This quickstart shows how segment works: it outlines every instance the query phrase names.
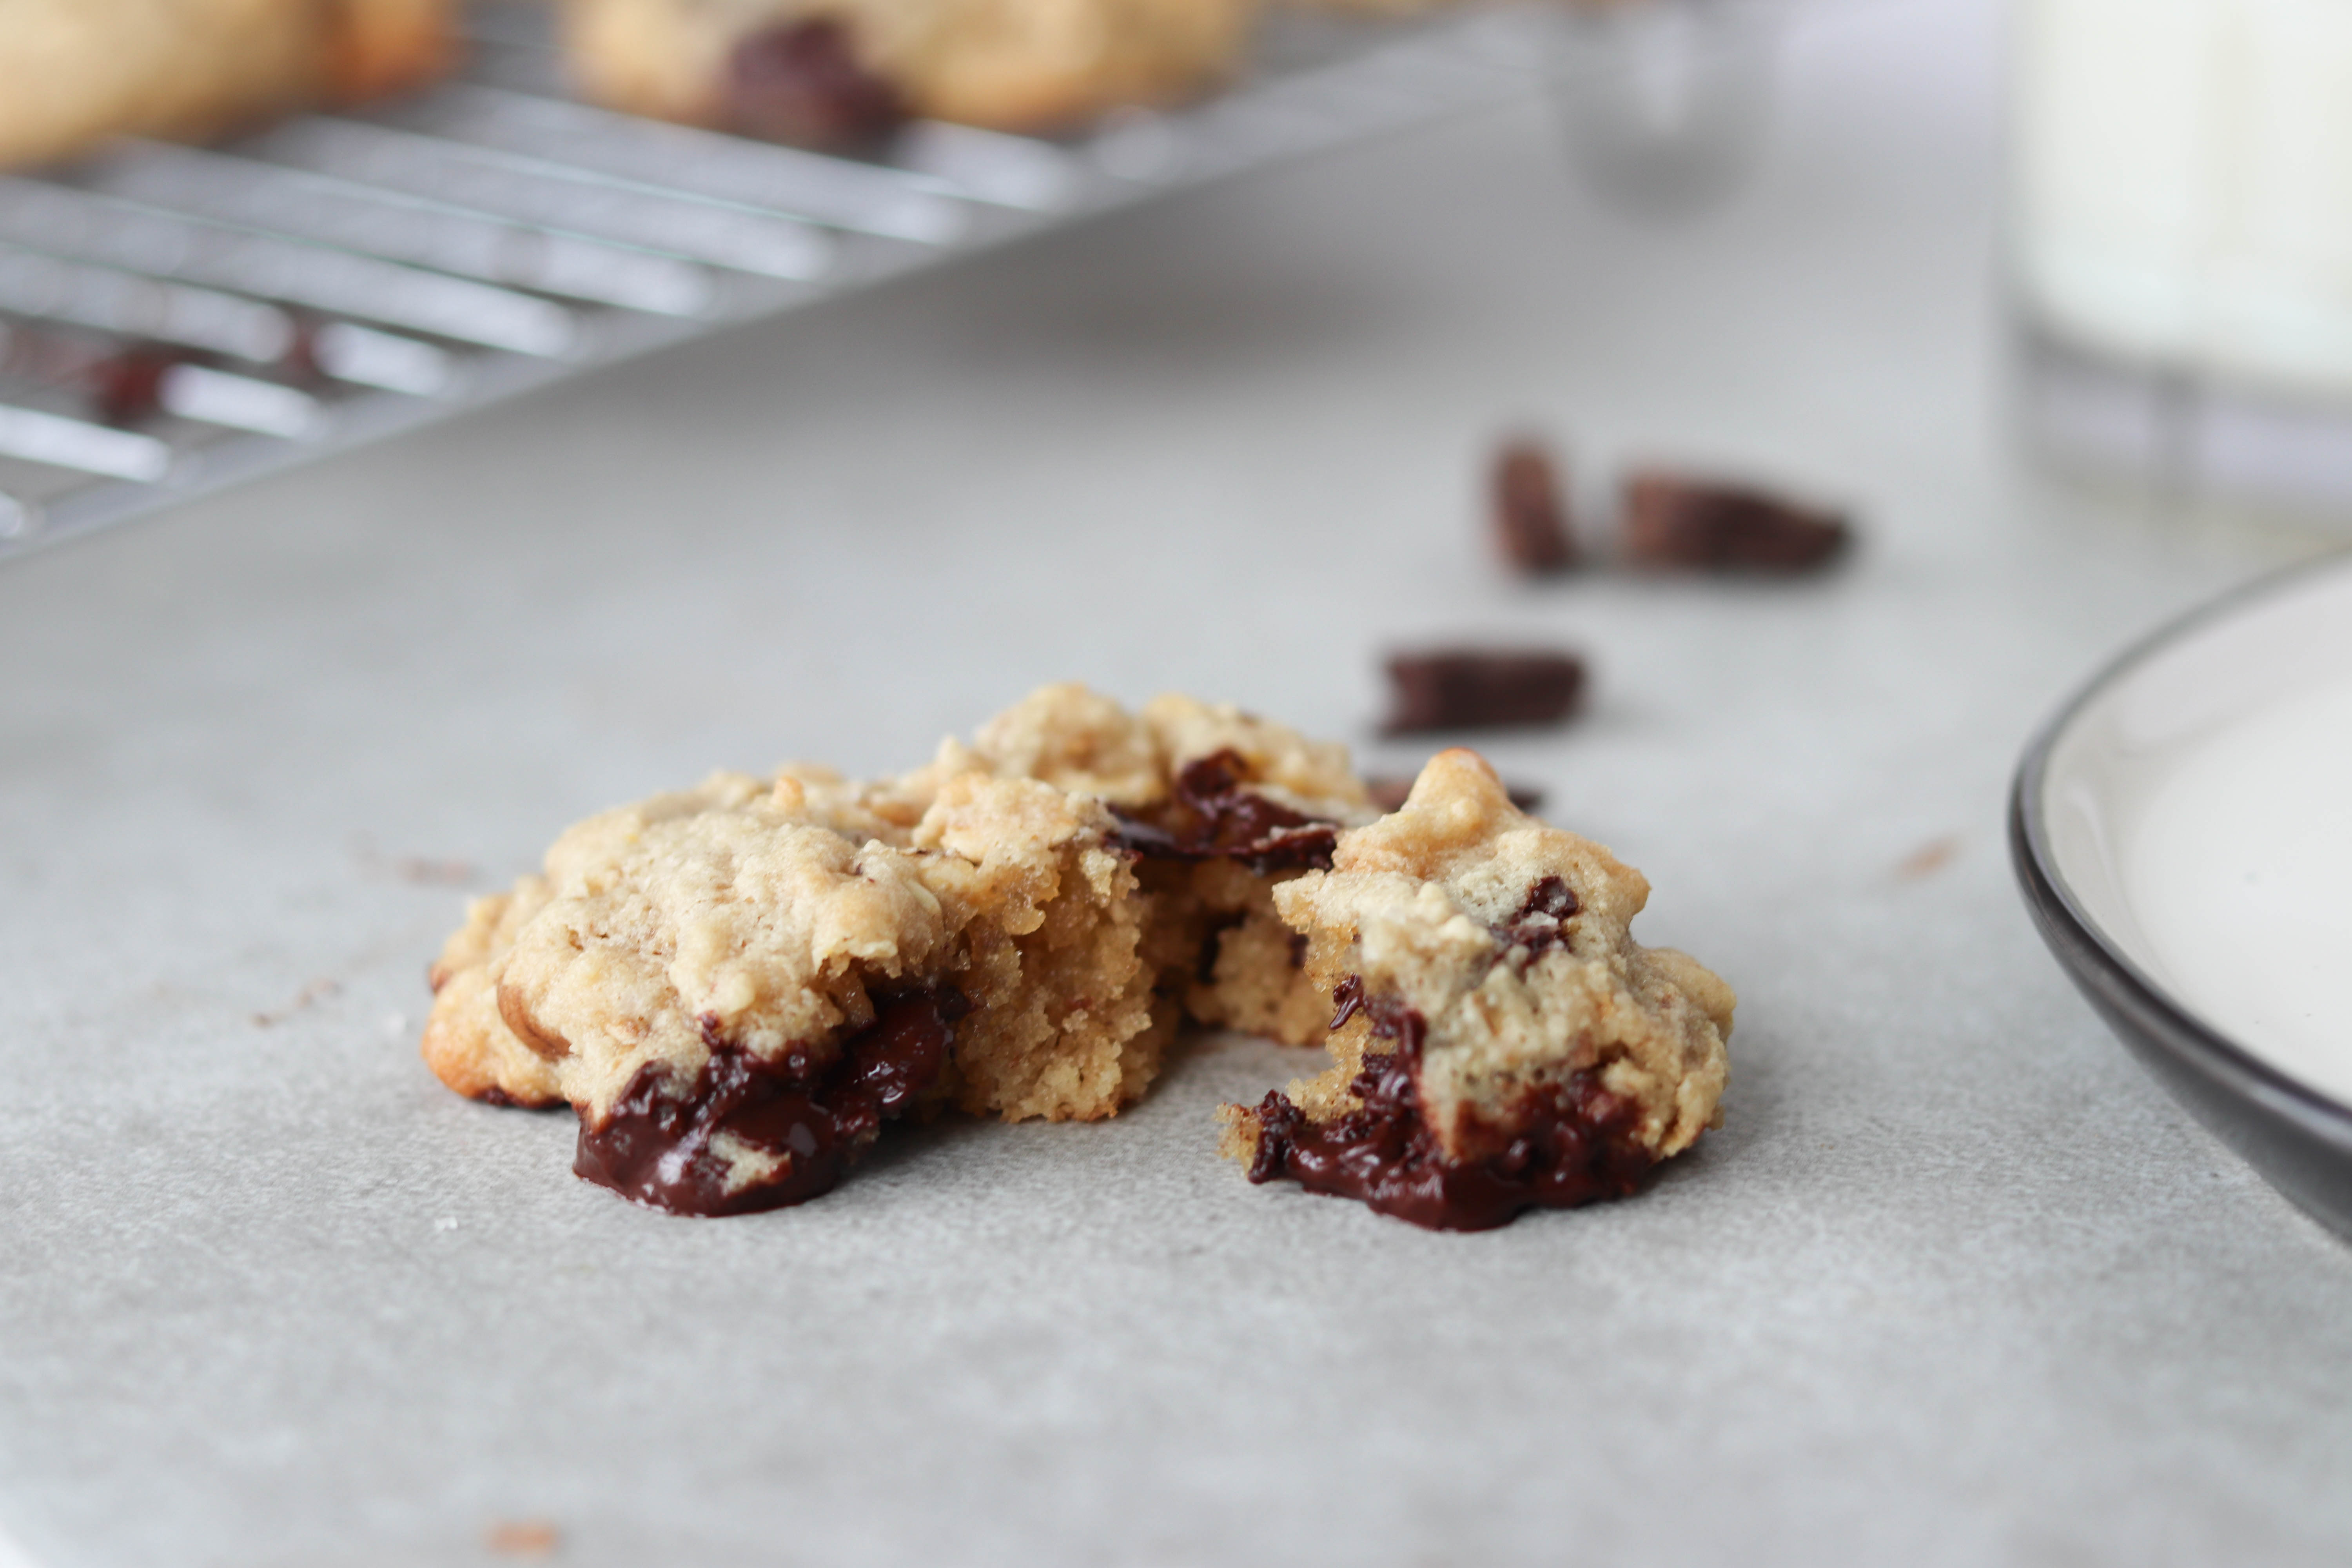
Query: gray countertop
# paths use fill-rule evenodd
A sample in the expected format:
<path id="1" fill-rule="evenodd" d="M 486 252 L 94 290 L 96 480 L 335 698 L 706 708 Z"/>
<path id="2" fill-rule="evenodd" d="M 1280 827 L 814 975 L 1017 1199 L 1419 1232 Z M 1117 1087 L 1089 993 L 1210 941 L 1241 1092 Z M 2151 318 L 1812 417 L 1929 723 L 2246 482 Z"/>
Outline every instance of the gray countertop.
<path id="1" fill-rule="evenodd" d="M 33 1564 L 353 1564 L 694 1562 L 2099 1563 L 2341 1561 L 2352 1549 L 2352 1257 L 2217 1146 L 2126 1059 L 2039 946 L 2011 884 L 2000 832 L 2007 773 L 2039 718 L 2122 640 L 2281 558 L 2282 546 L 2154 521 L 2037 479 L 2008 440 L 1994 267 L 1996 19 L 1960 0 L 1884 0 L 1822 16 L 1792 42 L 1781 121 L 1756 184 L 1703 219 L 1633 222 L 1578 192 L 1543 103 L 1318 159 L 652 360 L 22 562 L 0 574 L 0 1048 L 18 1105 L 0 1126 L 0 1523 Z M 906 765 L 1042 680 L 1077 677 L 1131 700 L 1181 688 L 1343 737 L 1390 771 L 1423 753 L 1373 738 L 1381 651 L 1426 637 L 1568 639 L 1597 661 L 1595 710 L 1570 730 L 1498 739 L 1490 754 L 1654 883 L 1641 933 L 1696 952 L 1740 989 L 1727 1124 L 1636 1200 L 1453 1237 L 1242 1178 L 1214 1157 L 1210 1109 L 1302 1071 L 1305 1055 L 1232 1037 L 1202 1040 L 1134 1112 L 1102 1126 L 945 1124 L 895 1139 L 842 1191 L 803 1209 L 712 1223 L 642 1213 L 568 1175 L 568 1119 L 496 1111 L 446 1095 L 415 1060 L 425 963 L 472 889 L 524 869 L 568 820 L 707 771 L 813 755 L 860 772 Z M 1652 452 L 1749 467 L 1854 500 L 1871 531 L 1850 571 L 1799 585 L 1502 578 L 1477 546 L 1476 473 L 1496 434 L 1526 424 L 1567 437 L 1587 482 Z"/>

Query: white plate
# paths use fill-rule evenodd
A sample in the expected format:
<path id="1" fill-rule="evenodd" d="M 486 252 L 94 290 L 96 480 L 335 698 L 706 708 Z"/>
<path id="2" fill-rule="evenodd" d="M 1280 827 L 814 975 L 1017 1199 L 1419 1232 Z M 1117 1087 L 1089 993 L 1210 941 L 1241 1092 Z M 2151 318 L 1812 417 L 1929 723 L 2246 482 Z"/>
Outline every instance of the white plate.
<path id="1" fill-rule="evenodd" d="M 2020 769 L 2015 820 L 2020 876 L 2053 950 L 2126 1039 L 2204 1117 L 2292 1194 L 2352 1233 L 2352 1206 L 2304 1189 L 2273 1166 L 2274 1118 L 2352 1150 L 2352 1020 L 2336 996 L 2352 974 L 2352 555 L 2274 576 L 2172 626 L 2119 659 L 2056 719 Z"/>

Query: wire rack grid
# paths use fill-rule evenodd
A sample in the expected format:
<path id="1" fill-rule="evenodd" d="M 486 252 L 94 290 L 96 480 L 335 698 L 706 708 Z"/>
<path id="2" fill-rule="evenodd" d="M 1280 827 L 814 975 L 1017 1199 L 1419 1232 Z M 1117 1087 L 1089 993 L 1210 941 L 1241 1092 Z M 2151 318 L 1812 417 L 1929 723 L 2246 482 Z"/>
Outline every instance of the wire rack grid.
<path id="1" fill-rule="evenodd" d="M 70 169 L 0 177 L 0 561 L 172 502 L 643 353 L 1189 185 L 1523 93 L 1544 70 L 1543 15 L 1528 9 L 1478 11 L 1416 24 L 1280 16 L 1261 37 L 1251 73 L 1221 97 L 1178 112 L 1126 114 L 1071 141 L 1045 141 L 921 121 L 875 161 L 835 157 L 612 113 L 567 95 L 541 7 L 481 3 L 468 10 L 472 46 L 464 75 L 422 97 L 361 114 L 304 116 L 217 148 L 131 142 Z"/>

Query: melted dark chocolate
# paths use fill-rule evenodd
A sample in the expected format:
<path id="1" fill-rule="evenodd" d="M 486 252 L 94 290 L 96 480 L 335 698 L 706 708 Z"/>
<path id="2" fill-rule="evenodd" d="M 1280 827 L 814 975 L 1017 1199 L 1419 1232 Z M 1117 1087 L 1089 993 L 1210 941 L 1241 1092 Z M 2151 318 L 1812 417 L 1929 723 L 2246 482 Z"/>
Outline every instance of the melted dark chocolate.
<path id="1" fill-rule="evenodd" d="M 1339 828 L 1336 823 L 1307 816 L 1259 795 L 1242 782 L 1246 764 L 1230 749 L 1195 761 L 1179 772 L 1171 802 L 1156 823 L 1119 813 L 1118 842 L 1146 858 L 1184 860 L 1234 859 L 1260 875 L 1293 868 L 1328 868 Z"/>
<path id="2" fill-rule="evenodd" d="M 737 45 L 730 58 L 725 83 L 728 115 L 731 127 L 747 134 L 825 151 L 856 151 L 878 145 L 906 123 L 909 113 L 896 87 L 869 71 L 857 57 L 849 32 L 837 18 L 812 17 L 755 33 Z"/>
<path id="3" fill-rule="evenodd" d="M 1335 989 L 1335 1029 L 1360 1010 L 1370 1015 L 1371 1034 L 1394 1043 L 1387 1054 L 1367 1054 L 1350 1089 L 1362 1106 L 1326 1123 L 1311 1122 L 1284 1093 L 1270 1091 L 1255 1110 L 1260 1132 L 1249 1178 L 1258 1184 L 1286 1176 L 1313 1191 L 1359 1199 L 1378 1211 L 1433 1229 L 1475 1230 L 1501 1226 L 1528 1207 L 1565 1207 L 1631 1194 L 1654 1160 L 1635 1137 L 1639 1113 L 1633 1102 L 1606 1090 L 1591 1070 L 1528 1091 L 1502 1128 L 1492 1131 L 1493 1152 L 1465 1160 L 1446 1155 L 1423 1120 L 1417 1080 L 1426 1025 L 1421 1015 L 1392 996 L 1367 996 L 1360 977 L 1350 975 Z"/>
<path id="4" fill-rule="evenodd" d="M 712 1055 L 690 1082 L 680 1087 L 662 1065 L 640 1068 L 601 1127 L 582 1121 L 574 1173 L 645 1205 L 678 1214 L 718 1216 L 799 1204 L 832 1189 L 878 1133 L 882 1123 L 906 1114 L 940 1078 L 968 1002 L 955 987 L 944 986 L 880 1001 L 872 1025 L 842 1042 L 838 1056 L 821 1068 L 803 1047 L 771 1063 L 719 1037 L 715 1017 L 701 1020 Z M 772 1177 L 728 1192 L 729 1164 L 709 1148 L 719 1131 L 784 1161 Z"/>

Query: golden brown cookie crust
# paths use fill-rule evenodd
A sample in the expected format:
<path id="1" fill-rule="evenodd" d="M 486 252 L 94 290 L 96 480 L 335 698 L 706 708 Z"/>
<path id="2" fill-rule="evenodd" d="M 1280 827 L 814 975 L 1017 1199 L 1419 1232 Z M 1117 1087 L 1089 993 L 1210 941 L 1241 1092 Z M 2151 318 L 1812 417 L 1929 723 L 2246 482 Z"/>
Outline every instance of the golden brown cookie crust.
<path id="1" fill-rule="evenodd" d="M 416 86 L 446 71 L 457 54 L 453 0 L 12 0 L 0 33 L 0 167 L 16 167 L 73 156 L 114 135 L 198 139 L 302 108 L 359 101 Z"/>

